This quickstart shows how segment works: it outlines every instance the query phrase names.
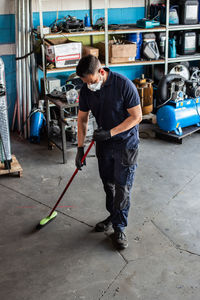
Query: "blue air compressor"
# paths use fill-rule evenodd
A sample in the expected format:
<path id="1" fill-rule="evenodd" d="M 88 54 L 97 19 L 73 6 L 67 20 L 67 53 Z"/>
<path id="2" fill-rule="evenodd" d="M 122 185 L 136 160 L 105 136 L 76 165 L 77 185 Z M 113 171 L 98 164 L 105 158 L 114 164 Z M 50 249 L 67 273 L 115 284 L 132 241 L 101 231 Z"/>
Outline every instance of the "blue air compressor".
<path id="1" fill-rule="evenodd" d="M 173 74 L 170 74 L 163 76 L 159 83 L 157 93 L 157 121 L 159 128 L 167 132 L 175 132 L 175 134 L 181 136 L 182 134 L 182 128 L 194 125 L 200 126 L 200 86 L 194 82 L 195 83 L 191 83 L 191 81 L 186 81 L 182 76 Z"/>

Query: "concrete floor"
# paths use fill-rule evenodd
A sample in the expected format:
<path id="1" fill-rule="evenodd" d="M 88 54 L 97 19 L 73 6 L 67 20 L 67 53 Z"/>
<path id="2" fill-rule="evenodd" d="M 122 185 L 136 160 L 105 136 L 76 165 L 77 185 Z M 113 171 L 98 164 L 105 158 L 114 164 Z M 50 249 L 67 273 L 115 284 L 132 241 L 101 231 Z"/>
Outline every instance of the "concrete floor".
<path id="1" fill-rule="evenodd" d="M 120 252 L 116 251 L 113 247 L 109 232 L 106 234 L 93 232 L 93 225 L 107 216 L 104 205 L 104 194 L 97 170 L 97 164 L 93 148 L 87 160 L 87 167 L 78 174 L 57 210 L 58 214 L 56 219 L 40 231 L 35 231 L 35 227 L 42 218 L 47 216 L 69 178 L 74 170 L 74 160 L 76 151 L 75 147 L 70 147 L 68 153 L 68 163 L 63 166 L 60 150 L 48 151 L 45 143 L 38 145 L 31 144 L 27 141 L 20 140 L 17 136 L 12 136 L 12 153 L 16 155 L 24 170 L 22 179 L 12 175 L 0 177 L 0 209 L 1 213 L 0 242 L 0 300 L 73 300 L 77 299 L 94 300 L 104 300 L 108 299 L 123 300 L 200 300 L 200 190 L 199 186 L 200 176 L 200 135 L 196 133 L 184 140 L 182 145 L 170 143 L 152 138 L 146 139 L 141 139 L 139 163 L 133 191 L 133 196 L 128 228 L 129 248 Z"/>

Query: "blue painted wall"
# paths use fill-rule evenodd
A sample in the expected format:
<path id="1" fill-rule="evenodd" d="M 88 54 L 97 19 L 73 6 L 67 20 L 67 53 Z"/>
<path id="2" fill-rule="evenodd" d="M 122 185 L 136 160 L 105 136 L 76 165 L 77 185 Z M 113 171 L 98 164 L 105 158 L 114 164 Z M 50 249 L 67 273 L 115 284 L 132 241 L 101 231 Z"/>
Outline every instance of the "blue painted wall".
<path id="1" fill-rule="evenodd" d="M 15 15 L 11 14 L 9 15 L 0 15 L 0 44 L 15 43 Z"/>
<path id="2" fill-rule="evenodd" d="M 139 19 L 144 17 L 145 11 L 144 7 L 131 7 L 127 8 L 113 8 L 108 10 L 108 23 L 111 24 L 135 23 Z M 58 18 L 62 18 L 69 15 L 74 16 L 75 16 L 80 19 L 84 19 L 85 13 L 89 14 L 89 10 L 75 10 L 73 11 L 59 11 L 58 14 Z M 50 25 L 55 21 L 57 17 L 57 12 L 55 11 L 51 11 L 53 12 L 43 12 L 43 22 L 45 26 L 49 26 Z M 102 9 L 94 9 L 93 12 L 93 17 L 94 23 L 95 23 L 97 19 L 104 16 L 104 10 Z M 39 24 L 39 13 L 33 13 L 33 23 L 36 28 Z"/>

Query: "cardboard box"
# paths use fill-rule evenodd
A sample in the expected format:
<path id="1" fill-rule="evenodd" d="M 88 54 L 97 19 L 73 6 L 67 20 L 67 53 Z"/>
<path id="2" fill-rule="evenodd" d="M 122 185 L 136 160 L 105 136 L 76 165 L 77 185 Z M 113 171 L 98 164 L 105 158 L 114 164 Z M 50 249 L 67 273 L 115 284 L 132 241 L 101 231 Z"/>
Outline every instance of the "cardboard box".
<path id="1" fill-rule="evenodd" d="M 124 41 L 125 44 L 122 44 L 116 45 L 113 40 L 110 40 L 109 43 L 109 62 L 111 63 L 115 63 L 130 62 L 135 61 L 136 53 L 136 43 L 132 43 L 128 41 Z M 96 45 L 99 49 L 99 53 L 102 58 L 106 57 L 105 56 L 105 42 L 101 42 Z"/>
<path id="2" fill-rule="evenodd" d="M 99 50 L 100 49 L 89 46 L 83 46 L 82 56 L 86 56 L 90 54 L 96 56 L 98 59 L 99 55 Z"/>
<path id="3" fill-rule="evenodd" d="M 82 43 L 80 42 L 74 42 L 69 40 L 65 38 L 57 38 L 53 39 L 46 39 L 45 42 L 45 49 L 47 60 L 51 62 L 55 63 L 56 68 L 62 68 L 70 66 L 76 66 L 81 58 L 82 56 Z"/>

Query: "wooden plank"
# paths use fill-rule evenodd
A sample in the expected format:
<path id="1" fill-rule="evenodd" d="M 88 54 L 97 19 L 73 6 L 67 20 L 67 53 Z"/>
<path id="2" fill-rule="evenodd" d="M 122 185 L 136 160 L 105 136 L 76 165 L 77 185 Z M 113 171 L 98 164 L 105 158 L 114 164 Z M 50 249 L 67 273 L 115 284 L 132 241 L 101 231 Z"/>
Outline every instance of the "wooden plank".
<path id="1" fill-rule="evenodd" d="M 22 175 L 23 170 L 21 166 L 15 156 L 16 155 L 12 155 L 12 159 L 11 168 L 10 170 L 5 169 L 4 164 L 2 163 L 0 163 L 0 175 L 3 175 L 13 173 L 17 173 L 20 178 Z"/>

